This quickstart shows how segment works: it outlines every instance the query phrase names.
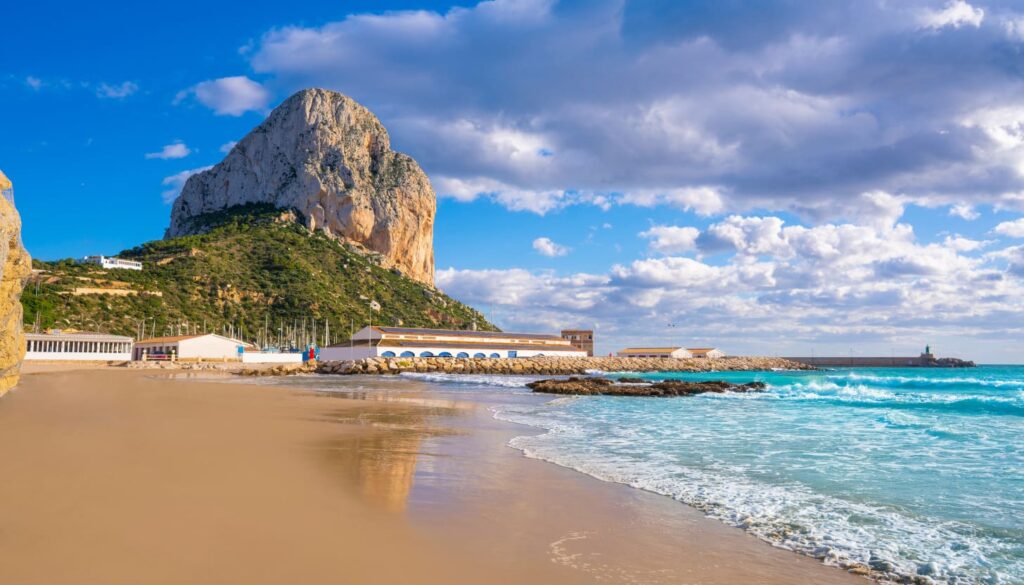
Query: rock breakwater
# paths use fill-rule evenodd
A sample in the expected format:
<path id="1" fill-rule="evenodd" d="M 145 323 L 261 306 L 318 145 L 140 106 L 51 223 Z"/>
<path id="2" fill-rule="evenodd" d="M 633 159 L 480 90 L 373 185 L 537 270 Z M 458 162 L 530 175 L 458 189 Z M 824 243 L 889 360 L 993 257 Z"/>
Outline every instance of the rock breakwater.
<path id="1" fill-rule="evenodd" d="M 567 379 L 555 379 L 541 380 L 526 384 L 533 392 L 553 394 L 570 395 L 642 396 L 647 397 L 666 397 L 687 396 L 708 393 L 741 392 L 752 392 L 763 391 L 766 387 L 763 382 L 754 382 L 738 384 L 715 380 L 709 381 L 695 381 L 669 380 L 651 383 L 639 383 L 629 378 L 621 379 L 617 382 L 606 378 L 594 377 L 571 377 Z"/>
<path id="2" fill-rule="evenodd" d="M 630 358 L 610 357 L 545 357 L 508 359 L 494 358 L 450 358 L 438 357 L 424 358 L 415 357 L 411 358 L 369 358 L 351 361 L 335 361 L 319 363 L 317 373 L 330 374 L 397 374 L 405 372 L 470 374 L 525 375 L 579 375 L 593 371 L 616 372 L 703 372 L 726 371 L 810 370 L 814 367 L 778 358 L 758 357 L 733 357 L 713 359 Z"/>

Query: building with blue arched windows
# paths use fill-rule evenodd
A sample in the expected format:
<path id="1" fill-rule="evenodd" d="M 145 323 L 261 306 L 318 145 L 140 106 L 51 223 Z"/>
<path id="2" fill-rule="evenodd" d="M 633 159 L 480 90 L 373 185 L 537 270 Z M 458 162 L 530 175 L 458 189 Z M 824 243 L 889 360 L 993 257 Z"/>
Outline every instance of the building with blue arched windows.
<path id="1" fill-rule="evenodd" d="M 373 357 L 442 357 L 458 359 L 505 358 L 549 356 L 584 357 L 587 352 L 573 345 L 569 340 L 557 335 L 525 333 L 514 333 L 373 326 L 368 326 L 357 332 L 349 339 L 322 349 L 321 360 L 352 360 Z"/>

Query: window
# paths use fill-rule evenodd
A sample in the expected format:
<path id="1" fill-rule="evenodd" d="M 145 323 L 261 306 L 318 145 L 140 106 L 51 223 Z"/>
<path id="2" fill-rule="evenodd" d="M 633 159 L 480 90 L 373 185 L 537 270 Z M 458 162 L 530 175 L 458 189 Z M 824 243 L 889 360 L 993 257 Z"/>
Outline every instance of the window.
<path id="1" fill-rule="evenodd" d="M 452 355 L 450 352 L 446 352 L 446 351 L 438 354 L 438 357 L 452 357 Z"/>
<path id="2" fill-rule="evenodd" d="M 401 357 L 409 358 L 410 357 L 415 357 L 415 353 L 411 351 L 405 351 L 401 353 Z"/>
<path id="3" fill-rule="evenodd" d="M 492 358 L 500 358 L 500 355 L 497 353 L 491 353 L 489 357 Z"/>
<path id="4" fill-rule="evenodd" d="M 483 353 L 475 353 L 473 357 L 476 358 L 484 358 L 487 356 Z"/>
<path id="5" fill-rule="evenodd" d="M 434 357 L 434 355 L 432 352 L 428 351 L 423 351 L 425 352 L 421 352 L 420 357 Z"/>
<path id="6" fill-rule="evenodd" d="M 459 352 L 456 357 L 464 359 L 467 358 L 469 358 L 469 354 L 465 352 Z"/>
<path id="7" fill-rule="evenodd" d="M 396 357 L 396 356 L 395 352 L 391 351 L 386 351 L 381 354 L 381 357 L 391 358 Z"/>

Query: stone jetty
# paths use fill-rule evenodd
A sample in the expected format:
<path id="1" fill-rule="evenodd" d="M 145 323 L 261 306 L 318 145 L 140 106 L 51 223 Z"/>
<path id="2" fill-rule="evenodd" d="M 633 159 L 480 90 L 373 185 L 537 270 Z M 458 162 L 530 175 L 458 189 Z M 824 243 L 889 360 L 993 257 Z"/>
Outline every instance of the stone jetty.
<path id="1" fill-rule="evenodd" d="M 592 371 L 615 372 L 667 372 L 671 371 L 694 372 L 791 370 L 814 370 L 818 368 L 778 358 L 760 357 L 731 357 L 712 359 L 690 358 L 682 359 L 660 358 L 590 357 L 546 357 L 505 359 L 497 358 L 454 358 L 438 357 L 422 358 L 418 357 L 406 358 L 369 358 L 351 361 L 335 361 L 319 363 L 317 373 L 328 374 L 397 374 L 405 372 L 469 374 L 526 375 L 581 375 Z"/>

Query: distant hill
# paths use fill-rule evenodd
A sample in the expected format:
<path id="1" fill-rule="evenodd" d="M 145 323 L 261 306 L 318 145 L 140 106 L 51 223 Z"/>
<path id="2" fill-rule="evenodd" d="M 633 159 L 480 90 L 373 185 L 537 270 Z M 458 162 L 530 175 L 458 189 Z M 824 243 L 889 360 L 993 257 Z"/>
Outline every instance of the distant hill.
<path id="1" fill-rule="evenodd" d="M 266 204 L 250 204 L 191 218 L 192 224 L 199 233 L 150 242 L 121 253 L 119 257 L 143 262 L 144 271 L 102 268 L 69 260 L 53 262 L 33 261 L 36 270 L 22 297 L 25 327 L 94 330 L 137 337 L 144 326 L 146 336 L 201 330 L 233 334 L 249 341 L 303 345 L 311 339 L 315 328 L 317 341 L 323 343 L 325 318 L 333 341 L 348 337 L 349 328 L 373 324 L 465 329 L 496 330 L 481 313 L 396 270 L 380 267 L 384 258 L 355 245 L 342 243 L 305 227 L 301 215 Z"/>

